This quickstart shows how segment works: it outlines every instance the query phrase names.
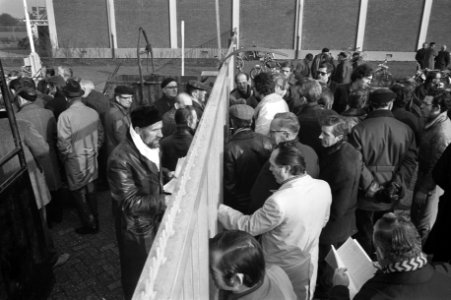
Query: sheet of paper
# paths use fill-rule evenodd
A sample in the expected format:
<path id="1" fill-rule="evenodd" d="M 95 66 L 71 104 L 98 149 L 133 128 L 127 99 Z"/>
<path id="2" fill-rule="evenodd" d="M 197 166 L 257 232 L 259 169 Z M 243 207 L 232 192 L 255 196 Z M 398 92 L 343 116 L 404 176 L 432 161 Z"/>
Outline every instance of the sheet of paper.
<path id="1" fill-rule="evenodd" d="M 173 194 L 177 185 L 178 179 L 174 177 L 167 183 L 163 186 L 163 189 L 166 193 Z"/>
<path id="2" fill-rule="evenodd" d="M 177 178 L 179 178 L 181 173 L 181 169 L 182 170 L 185 163 L 185 158 L 187 157 L 181 157 L 183 158 L 179 158 L 177 162 L 176 168 L 174 172 L 174 176 Z"/>

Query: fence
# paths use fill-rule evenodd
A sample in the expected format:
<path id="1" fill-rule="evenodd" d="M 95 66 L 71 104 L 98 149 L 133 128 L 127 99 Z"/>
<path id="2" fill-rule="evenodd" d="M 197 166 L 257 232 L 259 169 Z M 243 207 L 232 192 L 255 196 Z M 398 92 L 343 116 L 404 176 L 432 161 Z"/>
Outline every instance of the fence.
<path id="1" fill-rule="evenodd" d="M 217 207 L 222 198 L 222 186 L 224 137 L 228 129 L 228 96 L 233 84 L 234 61 L 232 56 L 223 63 L 214 85 L 201 121 L 184 163 L 175 193 L 168 199 L 169 203 L 153 245 L 148 257 L 136 289 L 132 299 L 208 299 L 214 290 L 209 284 L 208 251 L 208 239 L 217 233 Z M 235 43 L 233 41 L 228 53 L 232 52 Z"/>

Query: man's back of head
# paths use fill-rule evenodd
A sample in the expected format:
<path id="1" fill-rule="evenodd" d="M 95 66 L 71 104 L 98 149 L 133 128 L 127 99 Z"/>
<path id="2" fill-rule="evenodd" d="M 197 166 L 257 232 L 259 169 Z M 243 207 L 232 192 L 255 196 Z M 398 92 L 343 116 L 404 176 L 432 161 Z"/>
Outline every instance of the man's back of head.
<path id="1" fill-rule="evenodd" d="M 416 258 L 422 255 L 422 248 L 421 239 L 419 234 L 413 223 L 403 216 L 392 213 L 387 213 L 374 224 L 374 233 L 373 238 L 379 263 L 383 266 Z"/>
<path id="2" fill-rule="evenodd" d="M 250 288 L 256 285 L 264 279 L 265 273 L 265 262 L 261 246 L 254 237 L 244 231 L 232 230 L 219 233 L 209 241 L 210 263 L 210 269 L 215 282 L 219 289 L 228 290 L 237 293 Z"/>
<path id="3" fill-rule="evenodd" d="M 271 73 L 263 72 L 255 76 L 254 81 L 254 87 L 256 91 L 260 96 L 262 98 L 267 95 L 274 93 L 275 89 L 275 86 L 274 77 Z"/>
<path id="4" fill-rule="evenodd" d="M 194 105 L 192 99 L 190 95 L 186 93 L 181 93 L 176 96 L 176 100 L 175 105 L 176 109 L 185 107 Z"/>
<path id="5" fill-rule="evenodd" d="M 317 103 L 320 98 L 321 98 L 322 90 L 320 83 L 316 80 L 310 79 L 302 83 L 300 90 L 301 95 L 305 97 L 306 101 L 309 103 Z"/>

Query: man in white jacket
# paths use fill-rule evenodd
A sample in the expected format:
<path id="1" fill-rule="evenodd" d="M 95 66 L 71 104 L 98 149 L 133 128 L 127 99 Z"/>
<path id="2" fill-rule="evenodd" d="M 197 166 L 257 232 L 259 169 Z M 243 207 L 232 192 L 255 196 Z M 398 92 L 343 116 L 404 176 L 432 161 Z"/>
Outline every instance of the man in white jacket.
<path id="1" fill-rule="evenodd" d="M 254 88 L 256 97 L 260 99 L 259 103 L 255 109 L 254 117 L 255 121 L 255 132 L 262 134 L 269 137 L 269 130 L 271 122 L 274 118 L 274 116 L 278 113 L 288 112 L 289 110 L 288 106 L 285 100 L 279 94 L 275 93 L 275 85 L 276 85 L 273 74 L 268 73 L 259 73 L 254 79 Z"/>
<path id="2" fill-rule="evenodd" d="M 219 220 L 226 229 L 236 229 L 246 231 L 255 236 L 262 235 L 262 244 L 266 262 L 279 265 L 287 274 L 292 282 L 298 299 L 312 299 L 316 282 L 319 238 L 322 229 L 328 220 L 331 201 L 331 191 L 329 185 L 324 181 L 314 179 L 305 172 L 305 163 L 301 151 L 292 145 L 282 143 L 272 153 L 270 159 L 270 169 L 277 181 L 281 186 L 275 193 L 266 200 L 265 204 L 252 215 L 245 215 L 225 205 L 220 205 L 218 215 Z"/>

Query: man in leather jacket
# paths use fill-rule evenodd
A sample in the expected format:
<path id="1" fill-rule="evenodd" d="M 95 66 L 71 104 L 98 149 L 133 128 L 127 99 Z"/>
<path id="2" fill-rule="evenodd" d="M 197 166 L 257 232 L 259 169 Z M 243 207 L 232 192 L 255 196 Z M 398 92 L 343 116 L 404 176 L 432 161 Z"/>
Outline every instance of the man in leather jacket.
<path id="1" fill-rule="evenodd" d="M 270 139 L 263 135 L 256 133 L 251 130 L 252 118 L 254 114 L 254 110 L 250 106 L 243 104 L 237 104 L 230 107 L 230 121 L 233 128 L 233 133 L 229 142 L 225 145 L 224 158 L 224 203 L 243 213 L 248 213 L 248 208 L 250 201 L 250 191 L 262 167 L 269 157 L 272 150 L 272 144 Z"/>
<path id="2" fill-rule="evenodd" d="M 158 110 L 152 106 L 144 106 L 131 112 L 131 125 L 127 131 L 125 140 L 120 143 L 110 155 L 108 163 L 108 179 L 111 191 L 113 212 L 119 249 L 122 283 L 125 299 L 131 299 L 152 244 L 165 208 L 164 197 L 162 193 L 159 148 L 159 142 L 162 137 L 162 123 Z"/>

